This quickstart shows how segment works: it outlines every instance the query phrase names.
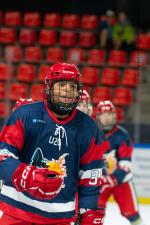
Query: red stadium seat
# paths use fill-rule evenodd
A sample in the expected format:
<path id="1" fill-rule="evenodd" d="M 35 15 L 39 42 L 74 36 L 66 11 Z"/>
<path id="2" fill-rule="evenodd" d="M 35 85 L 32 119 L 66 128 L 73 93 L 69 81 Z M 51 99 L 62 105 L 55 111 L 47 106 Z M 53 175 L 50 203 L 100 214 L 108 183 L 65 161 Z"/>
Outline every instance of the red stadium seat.
<path id="1" fill-rule="evenodd" d="M 87 61 L 89 65 L 100 66 L 105 64 L 106 60 L 106 51 L 104 50 L 94 49 L 90 49 L 88 52 L 88 57 Z"/>
<path id="2" fill-rule="evenodd" d="M 85 31 L 79 33 L 79 37 L 78 44 L 79 46 L 85 48 L 83 47 L 88 48 L 93 47 L 96 43 L 95 34 L 92 32 L 85 32 L 87 31 L 83 32 Z"/>
<path id="3" fill-rule="evenodd" d="M 40 63 L 42 59 L 42 49 L 39 47 L 35 47 L 31 46 L 33 47 L 26 47 L 25 50 L 25 61 L 28 63 Z"/>
<path id="4" fill-rule="evenodd" d="M 90 67 L 84 67 L 82 70 L 82 82 L 86 85 L 94 85 L 92 86 L 98 85 L 99 81 L 99 70 L 98 68 Z"/>
<path id="5" fill-rule="evenodd" d="M 67 31 L 63 30 L 63 32 L 62 30 L 60 34 L 60 38 L 59 42 L 61 46 L 66 47 L 74 47 L 74 46 L 76 43 L 76 33 L 72 31 Z"/>
<path id="6" fill-rule="evenodd" d="M 20 26 L 21 24 L 21 12 L 17 11 L 8 11 L 5 13 L 4 24 L 7 26 Z"/>
<path id="7" fill-rule="evenodd" d="M 98 25 L 98 17 L 95 15 L 83 15 L 81 18 L 81 23 L 80 28 L 83 29 L 91 30 L 92 29 L 96 30 Z"/>
<path id="8" fill-rule="evenodd" d="M 23 18 L 23 24 L 24 26 L 33 27 L 37 27 L 41 25 L 41 20 L 40 13 L 38 12 L 25 12 Z"/>
<path id="9" fill-rule="evenodd" d="M 20 46 L 8 45 L 5 47 L 5 54 L 4 52 L 5 61 L 9 63 L 13 62 L 14 63 L 19 63 L 22 59 L 22 48 Z"/>
<path id="10" fill-rule="evenodd" d="M 142 50 L 149 50 L 150 48 L 150 34 L 145 33 L 141 33 L 138 37 L 136 41 L 136 45 L 137 49 Z"/>
<path id="11" fill-rule="evenodd" d="M 8 110 L 8 106 L 6 102 L 0 102 L 0 118 L 6 118 L 7 117 L 9 113 Z"/>
<path id="12" fill-rule="evenodd" d="M 112 97 L 112 89 L 109 87 L 95 87 L 92 98 L 92 103 L 94 104 L 98 104 L 99 101 L 102 101 L 110 99 L 111 101 Z"/>
<path id="13" fill-rule="evenodd" d="M 28 92 L 28 88 L 27 84 L 19 83 L 11 83 L 10 90 L 10 99 L 14 101 L 16 101 L 20 98 L 25 98 L 25 100 L 28 96 L 27 94 Z"/>
<path id="14" fill-rule="evenodd" d="M 58 13 L 47 13 L 44 15 L 44 19 L 43 26 L 48 28 L 48 27 L 52 28 L 56 28 L 61 27 L 61 15 Z"/>
<path id="15" fill-rule="evenodd" d="M 2 82 L 0 82 L 0 98 L 1 100 L 5 99 L 7 93 L 6 84 Z"/>
<path id="16" fill-rule="evenodd" d="M 131 87 L 132 88 L 137 87 L 138 83 L 139 85 L 140 79 L 140 74 L 139 70 L 133 69 L 125 69 L 124 72 L 121 84 L 125 86 Z"/>
<path id="17" fill-rule="evenodd" d="M 44 64 L 42 64 L 39 66 L 38 73 L 38 80 L 43 82 L 45 79 L 49 66 Z"/>
<path id="18" fill-rule="evenodd" d="M 120 81 L 120 70 L 115 68 L 104 68 L 102 72 L 101 83 L 103 85 L 114 86 L 119 85 Z"/>
<path id="19" fill-rule="evenodd" d="M 127 62 L 127 53 L 123 50 L 111 50 L 109 54 L 108 63 L 109 66 L 116 66 L 118 67 L 125 66 Z"/>
<path id="20" fill-rule="evenodd" d="M 142 51 L 135 51 L 131 52 L 130 56 L 129 65 L 132 67 L 146 67 L 148 62 L 148 56 L 146 52 Z"/>
<path id="21" fill-rule="evenodd" d="M 133 104 L 133 96 L 132 89 L 124 87 L 117 87 L 114 91 L 114 95 L 113 100 L 114 104 L 120 106 L 127 106 L 131 105 L 132 102 Z"/>
<path id="22" fill-rule="evenodd" d="M 59 62 L 63 61 L 64 55 L 64 50 L 62 48 L 56 47 L 57 48 L 53 47 L 49 47 L 51 48 L 48 48 L 46 58 L 46 62 L 49 63 L 54 63 L 59 61 Z"/>
<path id="23" fill-rule="evenodd" d="M 64 14 L 63 18 L 62 27 L 65 29 L 75 29 L 79 27 L 79 24 L 80 20 L 79 15 L 75 14 Z"/>
<path id="24" fill-rule="evenodd" d="M 31 89 L 30 97 L 34 100 L 44 100 L 45 98 L 45 92 L 44 94 L 45 85 L 43 84 L 32 84 Z"/>
<path id="25" fill-rule="evenodd" d="M 125 118 L 125 113 L 123 108 L 121 107 L 115 107 L 116 112 L 117 116 L 117 122 L 120 123 L 124 122 Z"/>
<path id="26" fill-rule="evenodd" d="M 14 66 L 11 64 L 0 63 L 0 80 L 6 80 L 4 81 L 8 80 L 11 80 L 14 76 Z"/>
<path id="27" fill-rule="evenodd" d="M 14 44 L 16 41 L 16 30 L 13 28 L 1 27 L 0 30 L 0 43 L 3 44 Z"/>
<path id="28" fill-rule="evenodd" d="M 84 62 L 84 50 L 80 48 L 70 48 L 67 52 L 67 61 L 69 62 L 77 65 L 83 62 Z"/>
<path id="29" fill-rule="evenodd" d="M 55 30 L 42 29 L 40 30 L 39 39 L 39 44 L 43 46 L 47 46 L 54 45 L 56 43 L 57 39 L 57 34 Z"/>
<path id="30" fill-rule="evenodd" d="M 35 65 L 25 64 L 19 64 L 18 68 L 17 77 L 19 81 L 28 82 L 32 82 L 34 80 L 35 76 Z"/>
<path id="31" fill-rule="evenodd" d="M 20 30 L 19 36 L 19 40 L 20 44 L 25 45 L 34 45 L 37 39 L 36 31 L 33 29 L 24 28 Z"/>

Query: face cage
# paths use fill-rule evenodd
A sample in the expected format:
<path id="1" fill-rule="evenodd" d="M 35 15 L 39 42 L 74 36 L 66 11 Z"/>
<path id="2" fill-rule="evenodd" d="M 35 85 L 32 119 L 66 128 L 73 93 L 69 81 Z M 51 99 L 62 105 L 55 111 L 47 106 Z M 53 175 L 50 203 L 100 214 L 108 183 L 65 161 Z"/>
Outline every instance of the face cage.
<path id="1" fill-rule="evenodd" d="M 46 85 L 45 92 L 47 100 L 48 106 L 48 108 L 54 112 L 55 113 L 59 115 L 65 115 L 72 112 L 77 106 L 79 103 L 80 102 L 83 91 L 83 88 L 81 83 L 78 83 L 76 81 L 72 80 L 73 82 L 77 83 L 78 87 L 77 85 L 78 93 L 77 101 L 69 104 L 68 102 L 68 104 L 62 103 L 56 103 L 52 100 L 51 91 L 54 84 L 55 83 L 61 81 L 62 81 L 64 80 L 54 81 L 47 80 L 45 83 Z M 64 81 L 66 81 L 65 79 Z"/>
<path id="2" fill-rule="evenodd" d="M 117 113 L 113 112 L 113 115 L 111 123 L 110 123 L 106 125 L 103 125 L 99 120 L 97 115 L 97 118 L 98 124 L 100 128 L 105 132 L 103 133 L 106 133 L 112 130 L 116 124 L 116 114 Z"/>

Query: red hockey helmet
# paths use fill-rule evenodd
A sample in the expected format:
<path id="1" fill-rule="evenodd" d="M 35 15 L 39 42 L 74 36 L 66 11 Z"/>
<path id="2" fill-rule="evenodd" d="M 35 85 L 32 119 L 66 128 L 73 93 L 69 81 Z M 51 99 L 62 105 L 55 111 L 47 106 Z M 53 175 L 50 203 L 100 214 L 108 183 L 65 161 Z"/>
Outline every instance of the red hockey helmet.
<path id="1" fill-rule="evenodd" d="M 78 104 L 81 98 L 82 92 L 81 75 L 79 71 L 75 65 L 68 63 L 57 63 L 52 66 L 49 69 L 46 75 L 45 80 L 46 87 L 45 91 L 49 108 L 53 110 L 56 114 L 63 115 L 67 114 L 73 110 Z M 74 99 L 73 102 L 69 103 L 55 102 L 53 96 L 52 90 L 55 82 L 56 83 L 62 81 L 69 81 L 73 82 L 77 84 L 77 95 Z"/>
<path id="2" fill-rule="evenodd" d="M 83 92 L 81 98 L 81 102 L 83 102 L 90 103 L 91 101 L 91 100 L 90 96 L 86 90 L 83 90 Z"/>
<path id="3" fill-rule="evenodd" d="M 97 113 L 111 112 L 115 112 L 115 108 L 113 104 L 110 100 L 106 100 L 104 101 L 100 101 L 97 106 Z"/>
<path id="4" fill-rule="evenodd" d="M 15 104 L 13 107 L 12 111 L 14 111 L 21 106 L 25 104 L 28 104 L 34 101 L 32 100 L 34 99 L 30 98 L 26 99 L 20 98 Z"/>

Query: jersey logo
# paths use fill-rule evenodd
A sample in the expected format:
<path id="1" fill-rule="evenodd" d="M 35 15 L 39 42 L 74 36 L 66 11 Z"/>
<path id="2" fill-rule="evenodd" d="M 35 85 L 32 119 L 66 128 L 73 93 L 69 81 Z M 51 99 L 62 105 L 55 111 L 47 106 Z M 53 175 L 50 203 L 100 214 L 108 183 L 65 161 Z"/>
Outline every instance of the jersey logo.
<path id="1" fill-rule="evenodd" d="M 37 148 L 32 157 L 30 165 L 33 165 L 39 167 L 43 167 L 47 168 L 50 172 L 51 176 L 50 175 L 50 179 L 52 179 L 52 187 L 49 189 L 52 190 L 52 194 L 55 193 L 55 195 L 51 195 L 55 197 L 60 193 L 61 189 L 65 187 L 64 180 L 64 179 L 67 175 L 65 163 L 65 157 L 70 154 L 68 154 L 66 153 L 60 156 L 59 159 L 55 159 L 49 160 L 46 158 L 45 159 L 42 150 L 39 148 Z"/>
<path id="2" fill-rule="evenodd" d="M 115 155 L 115 150 L 113 150 L 107 154 L 104 155 L 105 163 L 106 161 L 106 166 L 108 173 L 108 174 L 112 174 L 115 170 L 117 167 L 117 161 Z"/>

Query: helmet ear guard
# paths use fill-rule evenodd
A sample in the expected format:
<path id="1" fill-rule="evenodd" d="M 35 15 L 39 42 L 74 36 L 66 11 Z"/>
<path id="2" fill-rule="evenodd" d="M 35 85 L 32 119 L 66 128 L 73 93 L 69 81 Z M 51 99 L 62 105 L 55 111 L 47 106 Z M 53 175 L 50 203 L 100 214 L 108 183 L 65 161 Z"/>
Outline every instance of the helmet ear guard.
<path id="1" fill-rule="evenodd" d="M 48 71 L 45 80 L 45 86 L 46 84 L 45 92 L 47 100 L 48 106 L 49 108 L 57 114 L 60 115 L 64 115 L 69 113 L 73 111 L 76 107 L 80 101 L 82 94 L 82 90 L 81 75 L 79 71 L 76 67 L 75 65 L 66 63 L 55 63 Z M 74 102 L 68 103 L 61 103 L 63 102 L 56 103 L 53 99 L 52 92 L 54 84 L 61 81 L 69 81 L 73 82 L 77 84 L 77 89 L 78 95 L 75 99 Z"/>

